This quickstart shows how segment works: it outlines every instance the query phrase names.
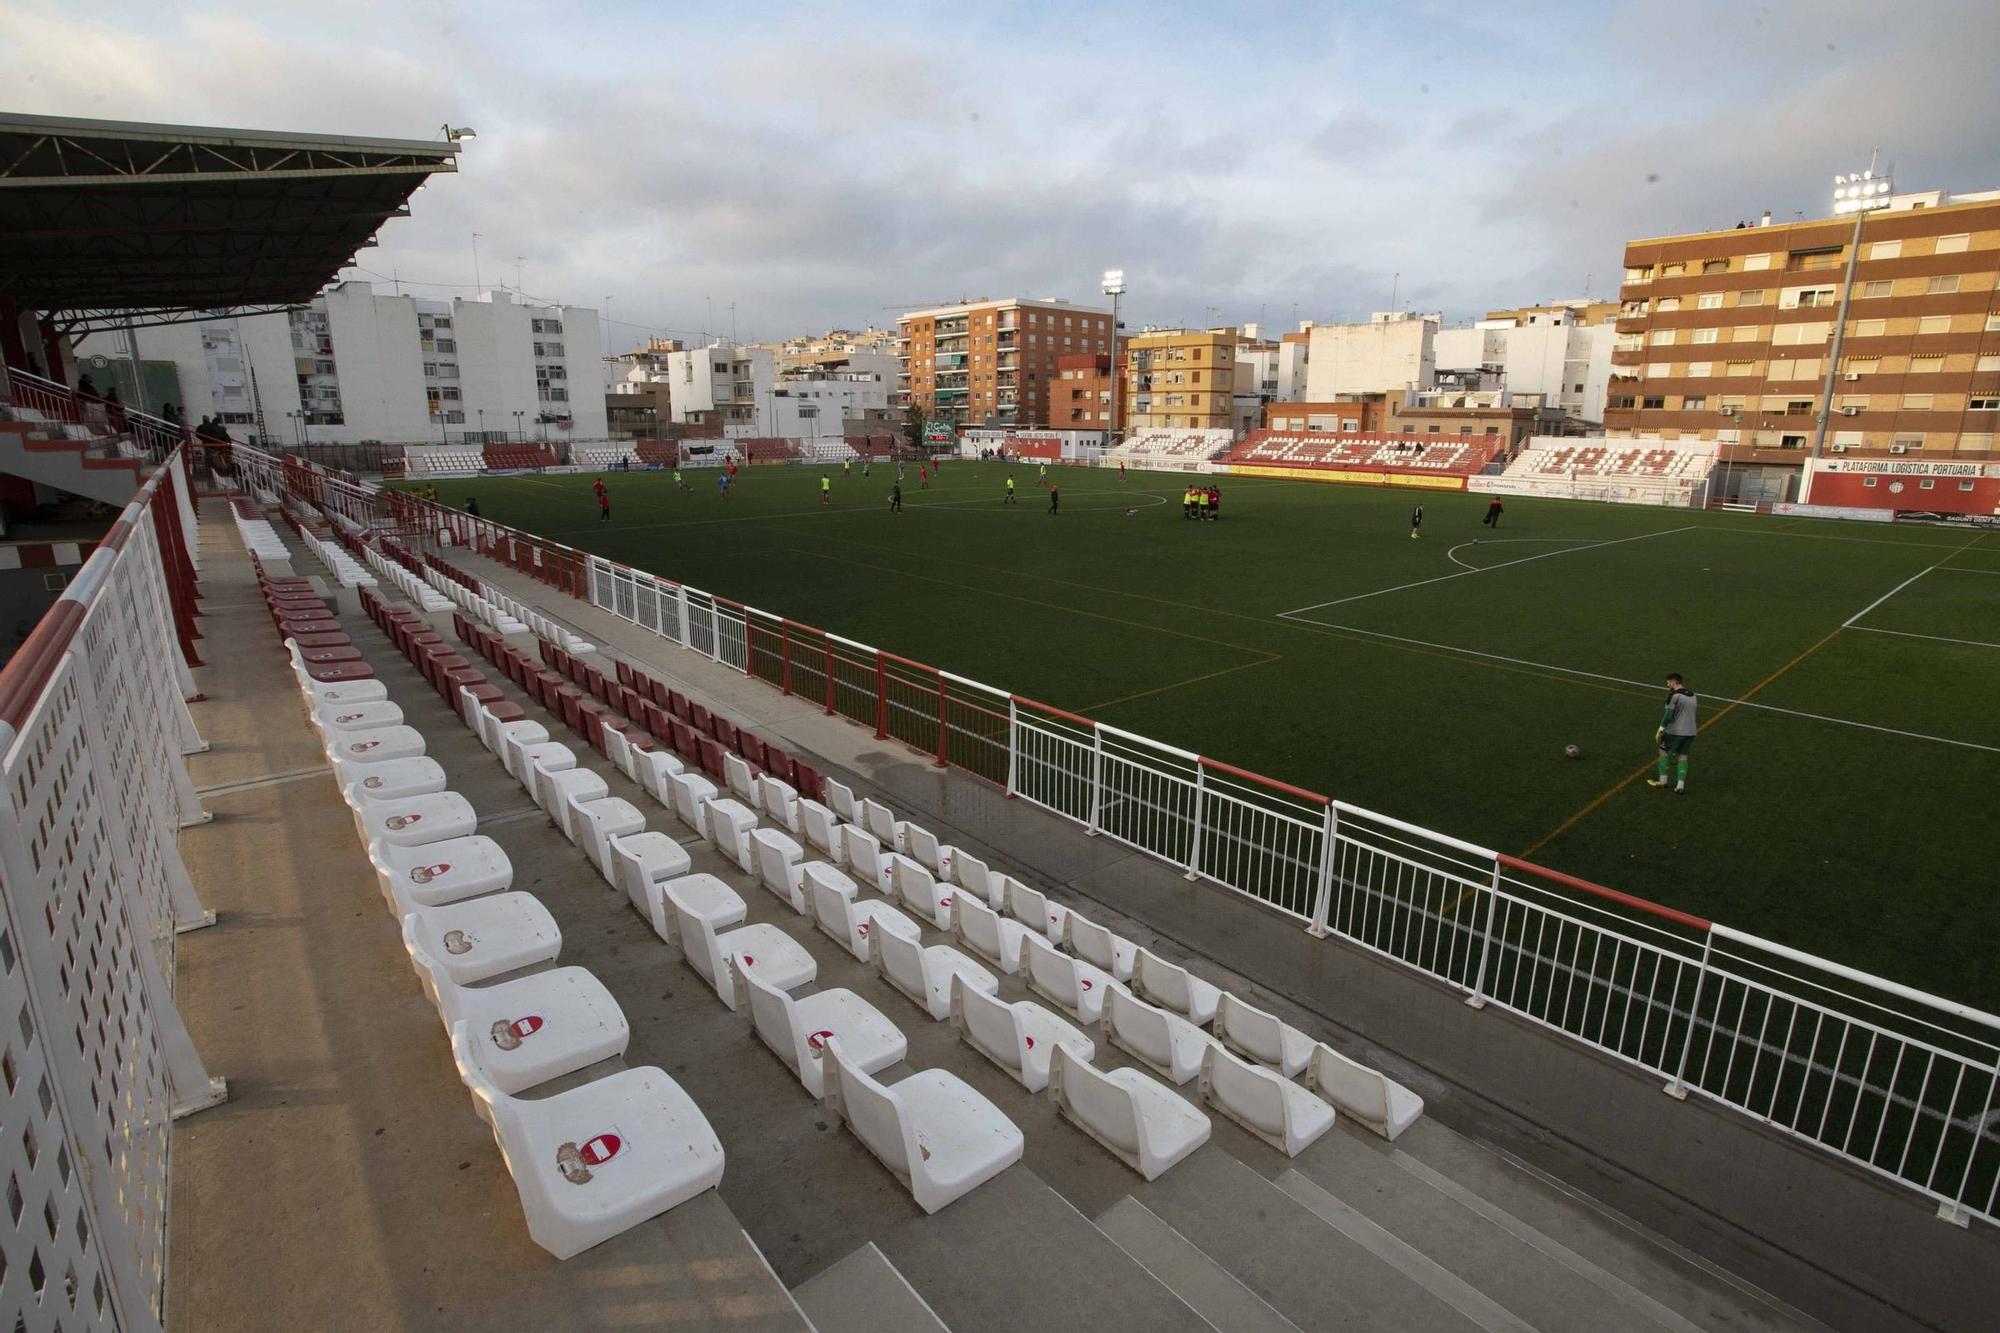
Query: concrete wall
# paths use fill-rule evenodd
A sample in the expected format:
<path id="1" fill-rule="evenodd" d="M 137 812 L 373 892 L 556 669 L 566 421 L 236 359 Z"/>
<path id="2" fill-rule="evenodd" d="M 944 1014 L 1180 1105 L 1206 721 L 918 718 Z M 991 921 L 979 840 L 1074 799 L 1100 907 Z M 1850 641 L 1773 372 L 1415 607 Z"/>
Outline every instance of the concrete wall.
<path id="1" fill-rule="evenodd" d="M 1307 390 L 1308 401 L 1326 401 L 1342 394 L 1381 392 L 1434 386 L 1436 369 L 1434 341 L 1439 326 L 1431 317 L 1385 318 L 1362 324 L 1315 325 L 1311 330 Z"/>

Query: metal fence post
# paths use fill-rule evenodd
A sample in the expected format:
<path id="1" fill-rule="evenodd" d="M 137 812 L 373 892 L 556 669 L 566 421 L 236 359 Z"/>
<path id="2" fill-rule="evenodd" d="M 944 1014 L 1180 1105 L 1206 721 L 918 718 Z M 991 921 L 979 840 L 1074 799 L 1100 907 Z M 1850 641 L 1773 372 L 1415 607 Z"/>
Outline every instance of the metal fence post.
<path id="1" fill-rule="evenodd" d="M 1307 932 L 1316 938 L 1324 938 L 1330 933 L 1329 926 L 1335 860 L 1339 828 L 1337 806 L 1330 800 L 1325 807 L 1323 825 L 1323 843 L 1319 869 L 1319 877 L 1311 919 Z"/>
<path id="2" fill-rule="evenodd" d="M 1013 799 L 1017 794 L 1018 718 L 1017 702 L 1011 694 L 1008 701 L 1008 747 L 1006 776 L 1004 794 L 1009 799 Z"/>
<path id="3" fill-rule="evenodd" d="M 836 715 L 836 681 L 834 657 L 831 638 L 823 633 L 824 655 L 824 703 L 826 716 Z"/>
<path id="4" fill-rule="evenodd" d="M 1202 834 L 1205 815 L 1205 767 L 1197 760 L 1196 773 L 1195 798 L 1190 852 L 1184 878 L 1190 881 L 1197 879 L 1202 845 Z"/>
<path id="5" fill-rule="evenodd" d="M 1941 1202 L 1937 1212 L 1938 1217 L 1962 1228 L 1969 1227 L 1971 1211 L 1966 1204 L 1964 1196 L 1969 1183 L 1974 1159 L 1978 1156 L 1979 1141 L 1984 1132 L 1984 1127 L 1993 1113 L 1997 1095 L 2000 1095 L 2000 1062 L 1995 1062 L 1984 1111 L 1973 1123 L 1973 1141 L 1959 1185 L 1951 1201 Z M 1944 1141 L 1940 1136 L 1940 1151 Z"/>
<path id="6" fill-rule="evenodd" d="M 1475 973 L 1472 992 L 1465 1001 L 1466 1006 L 1481 1010 L 1487 1002 L 1484 990 L 1484 981 L 1494 928 L 1494 920 L 1498 910 L 1501 875 L 1501 862 L 1495 860 L 1487 893 L 1487 910 L 1485 927 Z"/>
<path id="7" fill-rule="evenodd" d="M 948 747 L 949 743 L 949 702 L 946 683 L 941 672 L 938 677 L 938 723 L 939 733 L 937 742 L 936 763 L 939 767 L 949 767 Z"/>
<path id="8" fill-rule="evenodd" d="M 781 693 L 788 697 L 792 692 L 792 666 L 789 622 L 781 621 L 780 628 L 782 663 L 782 672 Z"/>
<path id="9" fill-rule="evenodd" d="M 1685 1100 L 1686 1094 L 1684 1075 L 1699 1017 L 1699 1004 L 1711 958 L 1713 935 L 1712 931 L 1704 935 L 1704 947 L 1697 978 L 1697 986 L 1689 1006 L 1687 1030 L 1674 1076 L 1662 1091 L 1677 1100 Z"/>
<path id="10" fill-rule="evenodd" d="M 888 738 L 887 721 L 887 688 L 886 663 L 879 648 L 876 652 L 876 739 L 884 739 Z"/>
<path id="11" fill-rule="evenodd" d="M 1100 830 L 1103 744 L 1101 729 L 1093 722 L 1092 729 L 1093 745 L 1092 754 L 1089 817 L 1086 829 L 1087 836 L 1096 836 Z"/>

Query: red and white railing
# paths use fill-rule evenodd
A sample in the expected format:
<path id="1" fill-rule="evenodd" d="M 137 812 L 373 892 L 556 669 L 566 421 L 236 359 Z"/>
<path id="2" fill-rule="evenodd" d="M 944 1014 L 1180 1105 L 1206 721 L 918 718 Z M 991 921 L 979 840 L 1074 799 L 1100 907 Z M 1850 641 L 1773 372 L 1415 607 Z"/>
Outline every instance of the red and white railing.
<path id="1" fill-rule="evenodd" d="M 91 1328 L 158 1329 L 163 1316 L 172 1119 L 221 1100 L 173 1004 L 176 933 L 209 924 L 178 851 L 178 830 L 205 819 L 182 757 L 204 747 L 191 718 L 194 576 L 191 513 L 183 458 L 175 452 L 158 468 L 0 674 L 0 904 L 5 910 L 0 1010 L 18 1017 L 18 1042 L 10 1035 L 0 1143 L 22 1194 L 88 1223 L 48 1230 L 37 1207 L 0 1220 L 20 1235 L 4 1244 L 9 1254 L 38 1253 L 44 1270 L 69 1289 L 77 1324 Z"/>

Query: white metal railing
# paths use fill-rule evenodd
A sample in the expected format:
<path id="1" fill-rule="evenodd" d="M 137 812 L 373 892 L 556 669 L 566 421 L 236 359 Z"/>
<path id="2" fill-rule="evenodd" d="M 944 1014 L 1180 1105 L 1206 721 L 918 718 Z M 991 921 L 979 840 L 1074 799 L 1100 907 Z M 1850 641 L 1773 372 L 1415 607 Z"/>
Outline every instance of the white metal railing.
<path id="1" fill-rule="evenodd" d="M 1341 802 L 592 555 L 586 600 L 683 647 L 768 682 L 995 783 L 1022 799 L 1295 918 L 1316 936 L 1334 935 L 1461 990 L 1472 1007 L 1498 1006 L 1662 1079 L 1669 1095 L 1706 1097 L 1928 1197 L 1952 1221 L 2000 1221 L 2000 1018 L 1394 818 Z"/>
<path id="2" fill-rule="evenodd" d="M 188 481 L 178 453 L 156 472 L 0 676 L 0 1005 L 7 1017 L 0 1029 L 0 1152 L 11 1175 L 12 1215 L 0 1215 L 0 1245 L 9 1275 L 0 1290 L 0 1320 L 13 1327 L 68 1327 L 157 1330 L 163 1320 L 172 1119 L 220 1100 L 178 1014 L 172 997 L 175 934 L 208 923 L 178 852 L 178 829 L 203 819 L 182 755 L 203 747 L 185 703 L 194 690 L 175 624 L 176 551 L 192 545 L 180 501 Z"/>

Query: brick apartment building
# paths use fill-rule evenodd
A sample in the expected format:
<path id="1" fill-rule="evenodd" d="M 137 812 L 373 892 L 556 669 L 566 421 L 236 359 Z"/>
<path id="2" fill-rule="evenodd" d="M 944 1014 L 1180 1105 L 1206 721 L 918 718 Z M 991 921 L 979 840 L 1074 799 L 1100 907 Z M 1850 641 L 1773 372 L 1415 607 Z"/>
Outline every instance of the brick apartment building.
<path id="1" fill-rule="evenodd" d="M 1854 222 L 1836 218 L 1637 240 L 1628 243 L 1605 424 L 1606 434 L 1711 439 L 1758 449 L 1803 449 L 1810 445 L 1821 405 Z M 1847 329 L 1834 384 L 1827 440 L 1833 451 L 1874 450 L 1941 455 L 1991 453 L 2000 409 L 2000 191 L 1954 197 L 1938 192 L 1896 195 L 1888 208 L 1864 216 Z"/>
<path id="2" fill-rule="evenodd" d="M 1058 356 L 1056 377 L 1050 384 L 1046 425 L 1057 430 L 1104 430 L 1110 427 L 1112 381 L 1111 356 L 1091 353 Z"/>
<path id="3" fill-rule="evenodd" d="M 1239 334 L 1233 329 L 1201 330 L 1149 330 L 1128 338 L 1122 349 L 1124 392 L 1120 429 L 1200 428 L 1231 429 L 1236 375 L 1236 348 Z"/>
<path id="4" fill-rule="evenodd" d="M 1085 354 L 1110 354 L 1110 314 L 1057 301 L 1035 301 L 1014 298 L 967 303 L 907 313 L 898 319 L 900 369 L 897 384 L 899 405 L 915 404 L 928 418 L 972 426 L 1067 425 L 1049 420 L 1049 394 L 1061 357 Z"/>

